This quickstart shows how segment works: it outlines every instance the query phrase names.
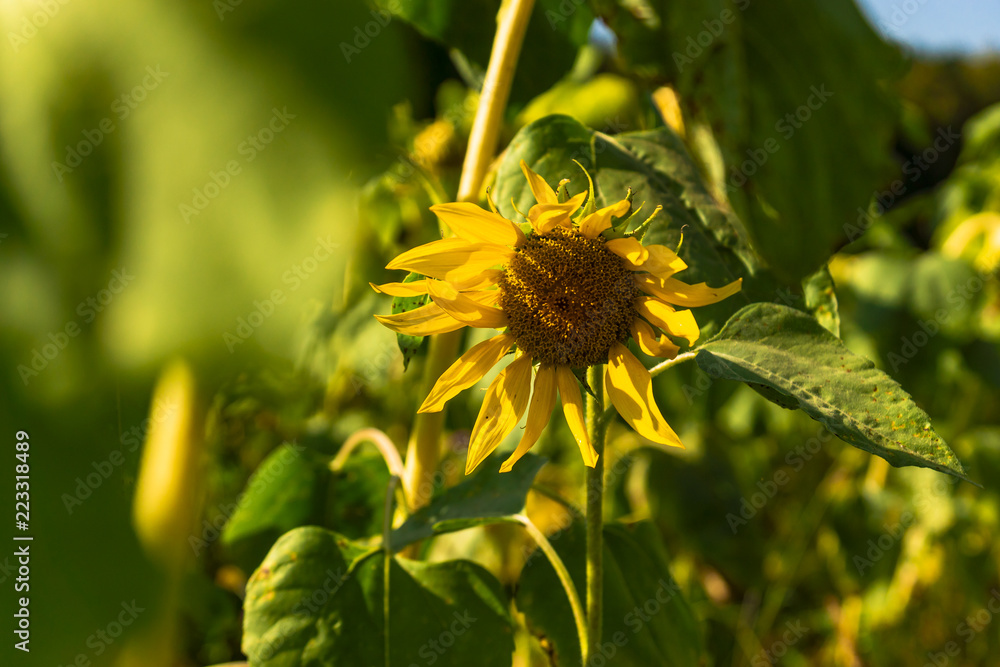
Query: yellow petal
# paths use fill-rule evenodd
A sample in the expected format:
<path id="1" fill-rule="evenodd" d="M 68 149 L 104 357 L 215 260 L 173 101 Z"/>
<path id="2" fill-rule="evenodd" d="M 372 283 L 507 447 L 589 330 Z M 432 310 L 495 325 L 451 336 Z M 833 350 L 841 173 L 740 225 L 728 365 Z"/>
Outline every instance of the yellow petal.
<path id="1" fill-rule="evenodd" d="M 589 467 L 594 467 L 599 456 L 590 441 L 584 418 L 583 403 L 578 381 L 568 366 L 559 366 L 556 370 L 556 378 L 564 415 L 571 431 L 579 447 L 584 463 Z"/>
<path id="2" fill-rule="evenodd" d="M 534 390 L 528 411 L 528 415 L 523 435 L 516 449 L 500 468 L 500 472 L 509 472 L 515 463 L 527 453 L 534 444 L 547 425 L 556 399 L 556 370 L 553 365 L 543 364 L 537 369 L 534 385 Z"/>
<path id="3" fill-rule="evenodd" d="M 455 235 L 470 242 L 499 244 L 509 246 L 519 246 L 525 239 L 523 232 L 512 222 L 495 213 L 486 211 L 474 204 L 466 202 L 458 202 L 434 205 L 429 208 L 452 230 Z"/>
<path id="4" fill-rule="evenodd" d="M 550 231 L 556 227 L 571 227 L 572 222 L 564 208 L 548 208 L 542 212 L 538 213 L 539 206 L 535 205 L 529 212 L 529 219 L 535 232 L 539 234 L 544 234 Z"/>
<path id="5" fill-rule="evenodd" d="M 499 290 L 488 291 L 460 292 L 449 283 L 441 281 L 428 281 L 428 292 L 435 303 L 455 319 L 469 326 L 481 328 L 501 328 L 507 326 L 507 317 L 504 311 L 494 306 L 500 295 Z"/>
<path id="6" fill-rule="evenodd" d="M 428 293 L 427 280 L 425 279 L 406 283 L 400 282 L 393 282 L 379 285 L 369 282 L 369 284 L 376 292 L 396 297 L 407 297 L 424 295 Z"/>
<path id="7" fill-rule="evenodd" d="M 529 168 L 525 161 L 521 160 L 520 165 L 535 198 L 539 204 L 555 204 L 559 202 L 555 192 L 542 177 Z"/>
<path id="8" fill-rule="evenodd" d="M 632 237 L 609 240 L 606 245 L 610 250 L 624 259 L 630 264 L 634 266 L 640 266 L 649 258 L 649 252 L 639 241 Z"/>
<path id="9" fill-rule="evenodd" d="M 430 303 L 424 306 L 405 312 L 388 316 L 376 315 L 376 319 L 388 328 L 398 333 L 414 336 L 423 336 L 454 331 L 467 325 L 451 316 L 435 303 Z"/>
<path id="10" fill-rule="evenodd" d="M 523 355 L 499 373 L 488 389 L 471 436 L 466 465 L 466 474 L 470 474 L 485 458 L 489 456 L 517 424 L 526 409 L 531 387 L 531 356 Z"/>
<path id="11" fill-rule="evenodd" d="M 671 359 L 675 357 L 679 351 L 679 347 L 676 345 L 665 336 L 657 337 L 652 327 L 643 320 L 637 318 L 631 323 L 630 329 L 632 336 L 644 353 L 652 356 Z"/>
<path id="12" fill-rule="evenodd" d="M 497 285 L 503 273 L 503 269 L 486 269 L 462 280 L 453 280 L 447 281 L 459 291 L 479 290 Z"/>
<path id="13" fill-rule="evenodd" d="M 561 225 L 569 226 L 571 223 L 570 218 L 580 207 L 587 196 L 588 192 L 582 192 L 561 203 L 536 204 L 529 209 L 528 218 L 538 233 L 544 233 L 556 226 Z"/>
<path id="14" fill-rule="evenodd" d="M 644 291 L 668 303 L 690 307 L 696 307 L 716 303 L 740 291 L 742 278 L 720 288 L 709 288 L 706 283 L 690 285 L 673 278 L 661 278 L 648 274 L 635 274 L 635 283 Z"/>
<path id="15" fill-rule="evenodd" d="M 662 245 L 655 244 L 646 246 L 649 255 L 645 262 L 636 267 L 642 270 L 653 274 L 662 278 L 666 278 L 687 268 L 686 263 L 671 249 Z"/>
<path id="16" fill-rule="evenodd" d="M 652 388 L 652 379 L 648 371 L 623 344 L 615 342 L 611 348 L 605 376 L 605 386 L 612 403 L 623 418 L 634 430 L 647 439 L 658 443 L 683 448 L 683 444 L 662 416 L 655 403 Z"/>
<path id="17" fill-rule="evenodd" d="M 639 297 L 635 302 L 636 311 L 654 325 L 671 335 L 686 339 L 692 345 L 700 335 L 700 329 L 690 310 L 675 311 L 671 306 L 653 297 Z"/>
<path id="18" fill-rule="evenodd" d="M 474 385 L 509 352 L 514 343 L 513 337 L 507 334 L 500 334 L 471 348 L 446 370 L 439 378 L 418 411 L 422 413 L 440 411 L 448 401 L 462 391 Z"/>
<path id="19" fill-rule="evenodd" d="M 449 238 L 435 241 L 419 246 L 401 254 L 391 261 L 386 268 L 393 270 L 405 270 L 444 280 L 457 281 L 467 280 L 496 265 L 504 263 L 514 255 L 514 250 L 501 245 L 469 242 L 458 238 Z"/>
<path id="20" fill-rule="evenodd" d="M 595 238 L 607 229 L 611 228 L 611 217 L 621 217 L 629 210 L 630 204 L 627 200 L 621 200 L 615 204 L 598 210 L 584 217 L 580 222 L 579 229 L 581 234 L 586 237 L 591 239 Z"/>

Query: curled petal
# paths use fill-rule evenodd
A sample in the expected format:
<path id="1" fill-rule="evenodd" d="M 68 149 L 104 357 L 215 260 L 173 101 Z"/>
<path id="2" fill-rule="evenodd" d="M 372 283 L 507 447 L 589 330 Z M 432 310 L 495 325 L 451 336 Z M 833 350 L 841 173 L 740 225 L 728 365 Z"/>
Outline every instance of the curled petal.
<path id="1" fill-rule="evenodd" d="M 675 311 L 671 306 L 653 297 L 639 297 L 635 302 L 636 311 L 654 325 L 663 330 L 672 336 L 683 338 L 691 345 L 700 337 L 700 329 L 690 310 Z"/>
<path id="2" fill-rule="evenodd" d="M 534 389 L 529 408 L 525 428 L 521 439 L 516 449 L 501 466 L 500 472 L 509 472 L 515 463 L 527 453 L 534 444 L 547 425 L 556 400 L 556 368 L 548 364 L 542 364 L 537 371 L 534 383 Z"/>
<path id="3" fill-rule="evenodd" d="M 507 334 L 500 334 L 471 348 L 446 370 L 439 378 L 418 411 L 422 413 L 440 411 L 448 401 L 462 391 L 474 385 L 509 352 L 514 343 L 513 337 Z"/>
<path id="4" fill-rule="evenodd" d="M 512 222 L 495 213 L 485 210 L 474 204 L 467 202 L 437 204 L 430 208 L 452 231 L 457 236 L 472 243 L 489 243 L 510 246 L 519 246 L 525 239 L 523 232 Z"/>
<path id="5" fill-rule="evenodd" d="M 492 453 L 503 439 L 517 424 L 527 407 L 531 386 L 531 357 L 523 355 L 502 370 L 490 385 L 473 429 L 467 457 L 466 474 L 470 474 L 482 461 Z"/>
<path id="6" fill-rule="evenodd" d="M 679 347 L 665 336 L 657 337 L 652 327 L 643 320 L 637 318 L 631 323 L 630 330 L 632 335 L 639 347 L 644 353 L 652 356 L 673 359 L 679 351 Z"/>
<path id="7" fill-rule="evenodd" d="M 452 281 L 461 281 L 473 278 L 485 270 L 509 260 L 516 251 L 501 245 L 469 242 L 458 238 L 449 238 L 435 241 L 419 246 L 401 254 L 391 261 L 386 268 L 394 270 L 405 270 L 422 274 L 434 278 Z"/>
<path id="8" fill-rule="evenodd" d="M 634 266 L 633 268 L 650 273 L 662 278 L 666 278 L 687 268 L 686 263 L 671 249 L 662 245 L 654 244 L 645 247 L 649 254 L 645 262 Z"/>
<path id="9" fill-rule="evenodd" d="M 524 160 L 520 160 L 520 166 L 528 182 L 530 188 L 538 204 L 558 204 L 558 198 L 555 192 L 549 184 L 540 176 L 530 168 Z"/>
<path id="10" fill-rule="evenodd" d="M 721 288 L 709 288 L 706 283 L 690 285 L 673 278 L 662 278 L 649 274 L 635 274 L 635 282 L 643 291 L 671 304 L 692 307 L 702 306 L 716 303 L 740 291 L 742 279 L 738 279 Z"/>
<path id="11" fill-rule="evenodd" d="M 572 227 L 571 217 L 582 204 L 588 193 L 582 192 L 563 203 L 549 204 L 537 204 L 530 209 L 527 217 L 537 233 L 543 234 L 558 226 Z"/>
<path id="12" fill-rule="evenodd" d="M 507 326 L 507 317 L 503 310 L 496 308 L 495 304 L 499 298 L 500 293 L 496 290 L 488 291 L 460 292 L 447 282 L 439 281 L 428 281 L 428 291 L 433 301 L 455 319 L 469 326 L 480 328 L 501 328 Z"/>
<path id="13" fill-rule="evenodd" d="M 662 416 L 655 403 L 652 388 L 652 380 L 648 371 L 623 344 L 615 342 L 611 348 L 605 376 L 605 384 L 607 392 L 615 408 L 627 423 L 642 436 L 657 443 L 683 448 L 683 444 Z"/>
<path id="14" fill-rule="evenodd" d="M 637 239 L 630 237 L 609 240 L 606 245 L 610 250 L 624 259 L 633 266 L 640 266 L 649 258 L 649 251 Z"/>
<path id="15" fill-rule="evenodd" d="M 611 217 L 622 217 L 630 209 L 630 203 L 626 200 L 621 200 L 615 204 L 600 209 L 582 218 L 579 227 L 580 233 L 584 236 L 591 239 L 595 238 L 607 229 L 611 228 Z"/>
<path id="16" fill-rule="evenodd" d="M 454 331 L 466 326 L 463 322 L 457 320 L 435 303 L 430 303 L 416 309 L 388 316 L 376 315 L 376 319 L 386 327 L 398 333 L 414 336 L 424 336 Z"/>
<path id="17" fill-rule="evenodd" d="M 568 366 L 559 366 L 556 370 L 556 378 L 564 415 L 571 431 L 579 447 L 584 463 L 589 467 L 595 467 L 598 455 L 589 438 L 584 418 L 583 403 L 578 381 Z"/>
<path id="18" fill-rule="evenodd" d="M 393 282 L 379 285 L 369 282 L 369 284 L 376 292 L 396 297 L 407 297 L 424 295 L 428 293 L 427 279 L 423 279 L 407 283 L 401 282 Z"/>

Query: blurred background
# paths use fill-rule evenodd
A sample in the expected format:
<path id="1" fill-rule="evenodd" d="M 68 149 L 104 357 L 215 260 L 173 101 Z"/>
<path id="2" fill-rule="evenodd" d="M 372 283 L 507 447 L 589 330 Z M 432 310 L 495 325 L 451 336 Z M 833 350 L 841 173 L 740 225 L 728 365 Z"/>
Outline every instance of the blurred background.
<path id="1" fill-rule="evenodd" d="M 240 659 L 241 588 L 271 542 L 220 536 L 247 478 L 281 443 L 295 440 L 328 455 L 356 428 L 375 424 L 403 443 L 416 400 L 392 336 L 369 317 L 388 308 L 366 285 L 386 279 L 385 259 L 438 233 L 426 206 L 453 197 L 493 24 L 470 21 L 458 41 L 479 46 L 464 55 L 450 48 L 447 30 L 422 30 L 362 0 L 331 3 L 1 0 L 4 52 L 0 60 L 0 421 L 11 454 L 20 429 L 31 435 L 31 655 L 11 653 L 14 664 L 215 664 Z M 830 269 L 838 290 L 843 339 L 898 380 L 929 414 L 982 490 L 923 470 L 898 470 L 833 438 L 812 448 L 818 427 L 799 413 L 784 412 L 743 387 L 721 386 L 691 367 L 662 378 L 656 390 L 665 414 L 690 447 L 681 457 L 653 451 L 621 428 L 612 455 L 625 461 L 613 484 L 612 516 L 652 517 L 674 559 L 674 572 L 703 622 L 713 664 L 760 664 L 759 646 L 783 664 L 930 664 L 953 641 L 947 664 L 989 665 L 1000 655 L 1000 572 L 1000 347 L 1000 7 L 993 1 L 863 0 L 859 6 L 875 34 L 893 44 L 893 76 L 878 82 L 895 103 L 882 155 L 894 166 L 869 188 L 878 211 L 858 200 Z M 634 131 L 661 124 L 650 94 L 652 77 L 623 65 L 613 31 L 584 11 L 567 14 L 564 38 L 532 39 L 553 32 L 541 8 L 534 17 L 502 140 L 546 113 L 568 113 L 602 132 Z M 324 486 L 320 522 L 336 514 L 338 531 L 363 535 L 382 520 L 366 509 L 386 480 L 362 470 L 335 494 Z M 496 529 L 487 541 L 442 540 L 441 553 L 477 558 L 510 584 L 521 567 L 511 533 Z M 726 520 L 781 470 L 796 472 L 742 526 Z M 469 399 L 450 412 L 457 458 L 477 406 Z M 186 473 L 155 490 L 138 483 L 144 455 L 152 465 Z M 543 470 L 546 485 L 573 495 L 580 481 L 571 465 Z M 13 610 L 13 547 L 0 552 L 0 589 Z M 553 460 L 570 462 L 555 424 L 538 448 Z M 169 442 L 188 432 L 190 451 L 156 459 L 156 436 Z M 530 507 L 542 524 L 559 525 L 559 508 L 533 497 Z M 920 344 L 912 336 L 942 308 L 941 333 Z M 2 484 L 12 499 L 14 461 L 8 454 Z M 806 629 L 793 643 L 782 641 L 788 622 Z"/>

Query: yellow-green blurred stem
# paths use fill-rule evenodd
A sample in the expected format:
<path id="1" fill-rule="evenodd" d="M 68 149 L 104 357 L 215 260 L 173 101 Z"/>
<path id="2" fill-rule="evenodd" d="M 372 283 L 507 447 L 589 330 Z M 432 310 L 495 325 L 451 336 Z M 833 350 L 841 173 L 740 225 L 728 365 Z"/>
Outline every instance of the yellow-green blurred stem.
<path id="1" fill-rule="evenodd" d="M 494 155 L 517 61 L 535 0 L 506 0 L 498 17 L 498 26 L 471 133 L 458 191 L 458 201 L 473 201 L 477 198 L 488 166 Z M 433 476 L 438 464 L 440 441 L 445 411 L 435 413 L 417 414 L 406 457 L 406 478 L 404 486 L 410 494 L 408 501 L 412 512 L 423 505 L 431 498 Z M 425 378 L 424 397 L 444 370 L 453 362 L 457 355 L 460 331 L 432 336 Z"/>
<path id="2" fill-rule="evenodd" d="M 599 650 L 602 634 L 603 606 L 603 507 L 604 485 L 604 438 L 607 422 L 603 418 L 603 380 L 600 366 L 594 366 L 588 370 L 588 381 L 593 391 L 587 402 L 587 423 L 590 440 L 599 455 L 595 467 L 587 469 L 586 542 L 587 555 L 586 578 L 586 594 L 589 646 L 583 658 L 584 665 L 588 664 L 589 658 Z"/>

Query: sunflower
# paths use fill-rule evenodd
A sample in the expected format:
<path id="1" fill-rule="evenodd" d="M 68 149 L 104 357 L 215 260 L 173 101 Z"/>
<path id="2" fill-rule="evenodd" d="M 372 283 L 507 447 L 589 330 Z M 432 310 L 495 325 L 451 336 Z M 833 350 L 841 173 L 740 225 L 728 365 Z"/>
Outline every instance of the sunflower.
<path id="1" fill-rule="evenodd" d="M 472 347 L 441 375 L 417 412 L 439 412 L 448 400 L 475 384 L 513 349 L 516 356 L 489 385 L 471 436 L 465 473 L 471 473 L 517 425 L 527 410 L 526 424 L 519 444 L 500 469 L 505 473 L 532 447 L 546 426 L 558 399 L 586 466 L 595 466 L 598 456 L 587 434 L 580 383 L 574 371 L 605 363 L 605 391 L 620 415 L 640 435 L 659 444 L 684 447 L 654 403 L 650 373 L 625 345 L 630 336 L 647 355 L 672 359 L 680 349 L 669 337 L 695 343 L 700 330 L 689 308 L 714 303 L 741 290 L 741 279 L 720 288 L 682 283 L 672 276 L 688 267 L 673 250 L 662 245 L 641 245 L 640 234 L 625 235 L 631 203 L 629 198 L 595 211 L 592 188 L 570 198 L 562 188 L 563 197 L 522 161 L 520 165 L 537 202 L 528 212 L 526 230 L 500 215 L 490 200 L 490 212 L 471 203 L 447 203 L 430 207 L 456 236 L 421 245 L 399 255 L 386 266 L 391 270 L 407 270 L 427 277 L 412 282 L 371 285 L 376 291 L 393 296 L 429 295 L 430 302 L 413 310 L 376 318 L 394 332 L 415 336 L 447 333 L 467 326 L 502 330 L 499 334 Z"/>

